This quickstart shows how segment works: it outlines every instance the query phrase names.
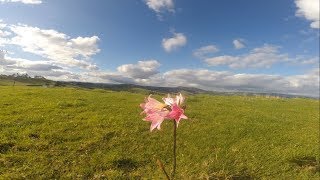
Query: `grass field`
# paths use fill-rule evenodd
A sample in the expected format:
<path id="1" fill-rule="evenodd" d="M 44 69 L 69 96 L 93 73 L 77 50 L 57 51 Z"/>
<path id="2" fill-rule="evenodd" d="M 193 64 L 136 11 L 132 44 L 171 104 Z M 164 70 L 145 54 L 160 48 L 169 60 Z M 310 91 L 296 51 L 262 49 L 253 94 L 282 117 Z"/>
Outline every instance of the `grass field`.
<path id="1" fill-rule="evenodd" d="M 169 172 L 172 168 L 172 139 L 173 123 L 169 121 L 164 121 L 161 131 L 149 132 L 149 122 L 142 121 L 139 105 L 146 95 L 141 93 L 117 92 L 96 89 L 56 88 L 30 87 L 20 86 L 0 86 L 0 179 L 59 179 L 100 179 L 104 178 L 113 179 L 154 179 L 165 178 L 156 163 L 156 159 L 161 159 Z M 182 120 L 178 128 L 177 151 L 177 179 L 319 179 L 319 101 L 310 99 L 282 99 L 248 96 L 225 96 L 195 95 L 187 97 L 187 107 L 186 114 L 190 120 Z"/>

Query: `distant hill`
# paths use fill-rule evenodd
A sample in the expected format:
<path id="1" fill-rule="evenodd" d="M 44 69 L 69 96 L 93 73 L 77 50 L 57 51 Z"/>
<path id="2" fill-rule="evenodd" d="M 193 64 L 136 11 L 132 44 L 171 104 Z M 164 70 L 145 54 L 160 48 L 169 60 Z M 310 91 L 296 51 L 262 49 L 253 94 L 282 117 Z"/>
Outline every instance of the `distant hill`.
<path id="1" fill-rule="evenodd" d="M 184 92 L 192 94 L 206 93 L 210 93 L 210 91 L 206 91 L 201 89 L 189 87 L 164 87 L 148 86 L 144 86 L 132 84 L 114 84 L 98 83 L 78 82 L 63 82 L 59 81 L 58 84 L 60 86 L 73 86 L 85 88 L 97 88 L 108 89 L 116 91 L 128 91 L 138 89 L 142 89 L 146 90 L 150 92 L 167 93 L 173 93 Z"/>
<path id="2" fill-rule="evenodd" d="M 234 95 L 257 96 L 263 96 L 279 98 L 314 98 L 312 97 L 305 96 L 299 95 L 295 95 L 276 93 L 270 93 L 248 92 L 227 92 L 209 91 L 197 88 L 191 87 L 181 87 L 183 86 L 175 87 L 166 87 L 148 86 L 144 86 L 132 84 L 113 84 L 99 83 L 77 82 L 69 82 L 60 81 L 56 82 L 57 87 L 58 86 L 69 86 L 87 88 L 93 89 L 98 88 L 111 90 L 116 91 L 142 92 L 146 94 L 151 93 L 155 94 L 178 93 L 180 92 L 186 94 L 199 94 L 222 95 Z"/>
<path id="3" fill-rule="evenodd" d="M 54 86 L 55 82 L 56 81 L 49 80 L 41 76 L 36 76 L 32 77 L 27 74 L 20 74 L 16 73 L 18 74 L 6 75 L 0 75 L 0 85 L 5 86 L 9 86 L 7 85 L 13 86 L 17 85 L 34 86 Z"/>
<path id="4" fill-rule="evenodd" d="M 9 86 L 18 85 L 32 86 L 69 87 L 76 87 L 94 89 L 98 88 L 110 90 L 115 91 L 125 91 L 137 93 L 150 94 L 150 93 L 155 94 L 178 93 L 180 92 L 186 94 L 200 94 L 223 95 L 234 95 L 257 96 L 268 96 L 278 98 L 294 98 L 298 97 L 303 98 L 315 98 L 311 97 L 299 95 L 295 95 L 276 93 L 249 92 L 227 92 L 209 91 L 197 88 L 191 87 L 181 87 L 183 86 L 175 87 L 164 87 L 150 86 L 146 86 L 131 84 L 116 84 L 98 83 L 82 82 L 78 82 L 70 81 L 72 82 L 62 81 L 57 81 L 49 80 L 41 76 L 30 77 L 29 75 L 25 74 L 14 74 L 12 75 L 0 75 L 0 86 L 6 86 L 11 85 Z"/>

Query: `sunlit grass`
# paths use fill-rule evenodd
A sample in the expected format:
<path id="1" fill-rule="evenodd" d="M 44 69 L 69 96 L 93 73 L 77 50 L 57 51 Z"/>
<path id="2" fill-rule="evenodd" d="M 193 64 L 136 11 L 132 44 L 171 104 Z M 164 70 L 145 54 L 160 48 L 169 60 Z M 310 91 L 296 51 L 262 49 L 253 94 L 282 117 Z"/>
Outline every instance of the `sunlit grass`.
<path id="1" fill-rule="evenodd" d="M 139 104 L 143 101 L 146 94 L 69 88 L 52 88 L 12 86 L 0 86 L 0 179 L 17 178 L 23 178 L 34 179 L 39 177 L 44 179 L 61 178 L 140 178 L 165 178 L 156 163 L 156 159 L 161 159 L 169 172 L 172 167 L 172 121 L 163 122 L 161 131 L 149 132 L 149 123 L 141 120 Z M 308 99 L 280 99 L 260 97 L 240 96 L 222 96 L 196 95 L 187 97 L 187 107 L 186 114 L 190 120 L 182 120 L 178 128 L 177 171 L 177 179 L 236 178 L 295 179 L 311 179 L 319 177 L 319 101 Z"/>

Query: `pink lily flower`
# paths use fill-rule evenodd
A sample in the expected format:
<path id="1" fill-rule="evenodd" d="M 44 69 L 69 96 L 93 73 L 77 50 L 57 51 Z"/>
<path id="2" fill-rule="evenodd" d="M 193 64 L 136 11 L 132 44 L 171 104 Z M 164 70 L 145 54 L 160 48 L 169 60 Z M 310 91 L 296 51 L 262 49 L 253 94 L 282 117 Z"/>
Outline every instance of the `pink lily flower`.
<path id="1" fill-rule="evenodd" d="M 152 99 L 150 94 L 147 98 L 146 98 L 144 103 L 140 104 L 140 106 L 143 110 L 142 114 L 143 113 L 147 114 L 146 115 L 145 119 L 143 120 L 151 122 L 150 131 L 153 131 L 156 127 L 159 131 L 161 128 L 161 123 L 166 119 L 171 119 L 176 121 L 178 126 L 178 124 L 181 119 L 186 119 L 188 118 L 184 115 L 184 111 L 185 110 L 180 107 L 184 102 L 184 98 L 181 94 L 181 93 L 174 98 L 173 98 L 169 95 L 165 98 L 163 98 L 164 103 L 162 103 L 153 98 Z"/>
<path id="2" fill-rule="evenodd" d="M 145 113 L 147 115 L 145 119 L 143 120 L 148 121 L 152 122 L 151 123 L 150 131 L 151 131 L 156 128 L 159 130 L 160 130 L 161 123 L 162 123 L 169 113 L 169 110 L 165 108 L 166 106 L 165 104 L 160 102 L 153 98 L 152 99 L 150 94 L 149 97 L 145 99 L 145 103 L 140 104 L 140 106 L 143 110 L 142 114 L 143 113 Z"/>
<path id="3" fill-rule="evenodd" d="M 166 106 L 165 104 L 160 102 L 153 98 L 152 99 L 150 94 L 148 97 L 148 98 L 145 99 L 145 103 L 140 104 L 140 106 L 143 110 L 142 114 L 143 113 L 147 113 L 146 114 L 155 112 L 160 111 Z"/>
<path id="4" fill-rule="evenodd" d="M 182 96 L 181 92 L 178 96 L 177 94 L 175 101 L 176 99 L 176 104 L 180 106 L 181 105 L 184 103 L 184 99 L 186 99 Z"/>
<path id="5" fill-rule="evenodd" d="M 177 122 L 177 126 L 178 125 L 180 120 L 183 119 L 188 119 L 187 116 L 184 115 L 184 110 L 177 105 L 178 104 L 172 104 L 174 105 L 170 108 L 172 109 L 170 113 L 168 114 L 168 118 L 173 119 Z"/>
<path id="6" fill-rule="evenodd" d="M 160 111 L 152 113 L 147 114 L 146 118 L 143 120 L 148 121 L 150 121 L 151 122 L 150 131 L 153 131 L 156 127 L 159 131 L 161 128 L 161 124 L 167 116 L 169 113 L 169 111 L 167 110 L 162 110 L 164 111 Z"/>
<path id="7" fill-rule="evenodd" d="M 170 94 L 167 94 L 169 95 L 165 98 L 163 98 L 163 102 L 164 101 L 166 105 L 173 106 L 171 105 L 176 104 L 180 106 L 180 105 L 184 103 L 184 99 L 186 99 L 182 96 L 181 92 L 180 94 L 175 97 L 177 98 L 171 98 Z"/>
<path id="8" fill-rule="evenodd" d="M 167 96 L 167 97 L 161 99 L 165 102 L 166 105 L 171 106 L 175 103 L 175 99 L 173 97 L 172 99 L 169 93 Z"/>

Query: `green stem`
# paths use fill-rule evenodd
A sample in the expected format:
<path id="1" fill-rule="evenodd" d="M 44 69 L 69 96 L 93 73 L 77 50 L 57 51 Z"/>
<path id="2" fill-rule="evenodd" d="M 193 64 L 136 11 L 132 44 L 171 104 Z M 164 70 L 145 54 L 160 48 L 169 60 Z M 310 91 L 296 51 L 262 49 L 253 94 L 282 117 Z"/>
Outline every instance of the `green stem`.
<path id="1" fill-rule="evenodd" d="M 173 136 L 174 140 L 173 145 L 173 157 L 174 155 L 173 164 L 172 178 L 173 180 L 176 172 L 176 138 L 177 122 L 174 120 L 173 119 L 174 125 L 174 131 Z"/>

